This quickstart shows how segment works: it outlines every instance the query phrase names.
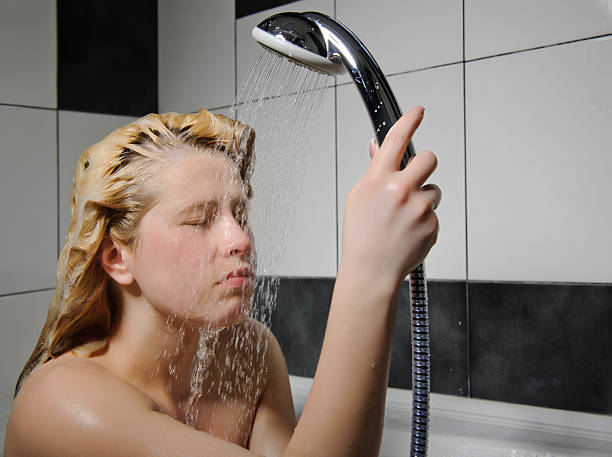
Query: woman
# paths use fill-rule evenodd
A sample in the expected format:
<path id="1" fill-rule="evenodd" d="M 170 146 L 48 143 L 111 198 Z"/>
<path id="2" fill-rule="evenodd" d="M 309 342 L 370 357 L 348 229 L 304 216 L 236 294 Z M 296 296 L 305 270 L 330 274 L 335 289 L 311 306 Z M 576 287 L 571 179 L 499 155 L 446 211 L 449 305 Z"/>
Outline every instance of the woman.
<path id="1" fill-rule="evenodd" d="M 405 170 L 398 171 L 403 152 L 425 112 L 419 106 L 405 115 L 393 127 L 379 151 L 371 145 L 372 164 L 347 198 L 342 241 L 343 253 L 334 290 L 325 338 L 311 393 L 296 425 L 285 360 L 274 336 L 247 315 L 253 290 L 254 268 L 253 239 L 247 223 L 253 133 L 247 126 L 201 109 L 197 114 L 151 114 L 114 132 L 82 153 L 75 174 L 72 203 L 73 220 L 58 265 L 58 286 L 41 337 L 18 382 L 17 393 L 7 427 L 4 456 L 191 456 L 290 455 L 333 456 L 377 455 L 382 434 L 384 406 L 398 289 L 404 277 L 422 261 L 437 239 L 438 222 L 434 211 L 442 197 L 436 185 L 422 186 L 436 167 L 436 157 L 428 151 L 416 155 Z"/>

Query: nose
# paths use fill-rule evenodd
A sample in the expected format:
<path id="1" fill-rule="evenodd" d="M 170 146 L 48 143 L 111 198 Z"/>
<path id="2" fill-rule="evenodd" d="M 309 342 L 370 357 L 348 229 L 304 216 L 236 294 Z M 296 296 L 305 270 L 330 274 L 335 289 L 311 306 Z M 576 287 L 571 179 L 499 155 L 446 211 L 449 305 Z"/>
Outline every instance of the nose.
<path id="1" fill-rule="evenodd" d="M 251 253 L 252 247 L 252 235 L 249 229 L 241 225 L 233 216 L 226 217 L 224 242 L 225 240 L 224 252 L 228 255 L 247 255 Z"/>

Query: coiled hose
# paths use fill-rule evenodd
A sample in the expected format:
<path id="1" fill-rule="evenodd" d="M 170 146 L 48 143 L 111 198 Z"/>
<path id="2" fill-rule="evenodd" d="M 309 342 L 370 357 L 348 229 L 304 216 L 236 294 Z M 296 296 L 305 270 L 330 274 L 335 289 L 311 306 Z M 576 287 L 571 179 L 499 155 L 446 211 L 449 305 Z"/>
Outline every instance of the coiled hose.
<path id="1" fill-rule="evenodd" d="M 429 327 L 428 297 L 424 266 L 422 263 L 410 274 L 409 284 L 410 288 L 412 344 L 412 423 L 410 457 L 426 457 L 428 444 L 429 414 L 430 372 L 430 350 Z"/>

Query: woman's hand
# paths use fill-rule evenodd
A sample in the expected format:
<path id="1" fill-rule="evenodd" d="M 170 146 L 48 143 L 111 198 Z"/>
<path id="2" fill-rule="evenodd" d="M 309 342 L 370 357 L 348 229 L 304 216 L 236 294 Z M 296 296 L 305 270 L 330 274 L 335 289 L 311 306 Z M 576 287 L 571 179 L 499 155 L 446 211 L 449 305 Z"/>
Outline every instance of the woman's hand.
<path id="1" fill-rule="evenodd" d="M 416 107 L 401 117 L 388 133 L 380 149 L 373 144 L 370 151 L 372 158 L 370 165 L 361 179 L 349 194 L 346 200 L 342 240 L 342 265 L 359 269 L 361 278 L 364 272 L 371 280 L 393 281 L 394 288 L 418 265 L 422 262 L 437 239 L 439 225 L 435 211 L 441 199 L 441 190 L 433 184 L 422 186 L 437 166 L 437 157 L 430 151 L 423 151 L 412 158 L 405 169 L 399 170 L 401 160 L 408 144 L 423 117 L 424 111 L 423 107 Z"/>

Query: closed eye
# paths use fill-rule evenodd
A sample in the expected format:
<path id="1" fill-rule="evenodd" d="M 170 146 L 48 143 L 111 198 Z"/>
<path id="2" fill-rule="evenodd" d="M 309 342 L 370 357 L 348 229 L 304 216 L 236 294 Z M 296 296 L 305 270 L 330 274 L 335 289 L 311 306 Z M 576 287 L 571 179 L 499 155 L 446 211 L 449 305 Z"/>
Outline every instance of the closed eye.
<path id="1" fill-rule="evenodd" d="M 200 227 L 206 227 L 210 226 L 219 215 L 219 211 L 217 205 L 209 201 L 204 207 L 203 215 L 202 213 L 199 217 L 194 217 L 188 220 L 184 224 L 186 225 Z"/>

